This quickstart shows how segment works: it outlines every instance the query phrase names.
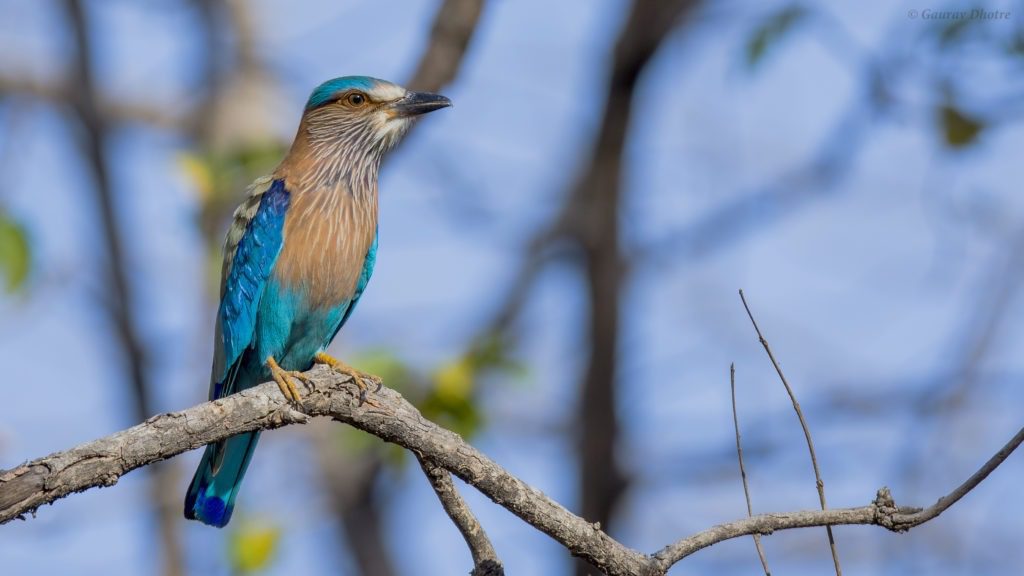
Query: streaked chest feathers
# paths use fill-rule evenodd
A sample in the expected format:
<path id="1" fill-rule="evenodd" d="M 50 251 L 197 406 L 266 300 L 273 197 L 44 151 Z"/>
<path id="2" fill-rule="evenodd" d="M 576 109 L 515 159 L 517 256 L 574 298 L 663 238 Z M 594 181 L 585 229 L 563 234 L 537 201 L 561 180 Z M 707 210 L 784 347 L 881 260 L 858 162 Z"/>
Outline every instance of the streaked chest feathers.
<path id="1" fill-rule="evenodd" d="M 295 191 L 284 229 L 284 241 L 274 274 L 276 280 L 284 287 L 304 294 L 307 305 L 312 309 L 325 309 L 335 307 L 352 298 L 356 291 L 366 256 L 376 236 L 377 222 L 377 209 L 376 194 L 353 195 L 342 184 L 331 188 L 311 191 Z"/>

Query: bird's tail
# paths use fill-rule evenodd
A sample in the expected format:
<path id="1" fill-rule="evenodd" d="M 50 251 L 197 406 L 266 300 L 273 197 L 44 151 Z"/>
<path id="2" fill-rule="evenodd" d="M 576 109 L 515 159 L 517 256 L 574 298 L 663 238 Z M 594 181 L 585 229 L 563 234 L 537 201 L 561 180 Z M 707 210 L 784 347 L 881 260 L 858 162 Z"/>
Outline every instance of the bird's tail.
<path id="1" fill-rule="evenodd" d="M 198 520 L 205 524 L 217 527 L 223 527 L 229 522 L 239 488 L 259 438 L 259 430 L 234 436 L 223 441 L 208 445 L 186 495 L 184 510 L 184 514 L 187 519 Z"/>

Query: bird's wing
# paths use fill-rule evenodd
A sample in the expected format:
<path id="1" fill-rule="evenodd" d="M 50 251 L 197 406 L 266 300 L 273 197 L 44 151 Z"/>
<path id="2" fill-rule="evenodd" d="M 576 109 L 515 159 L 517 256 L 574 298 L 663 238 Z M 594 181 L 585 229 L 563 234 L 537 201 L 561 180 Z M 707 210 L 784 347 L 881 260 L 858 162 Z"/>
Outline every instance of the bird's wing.
<path id="1" fill-rule="evenodd" d="M 235 212 L 233 222 L 225 241 L 220 304 L 217 317 L 214 360 L 211 381 L 210 398 L 215 399 L 234 392 L 234 378 L 239 368 L 242 355 L 253 342 L 257 312 L 266 284 L 282 247 L 285 216 L 290 202 L 290 194 L 281 179 L 261 178 L 250 187 L 249 196 Z"/>

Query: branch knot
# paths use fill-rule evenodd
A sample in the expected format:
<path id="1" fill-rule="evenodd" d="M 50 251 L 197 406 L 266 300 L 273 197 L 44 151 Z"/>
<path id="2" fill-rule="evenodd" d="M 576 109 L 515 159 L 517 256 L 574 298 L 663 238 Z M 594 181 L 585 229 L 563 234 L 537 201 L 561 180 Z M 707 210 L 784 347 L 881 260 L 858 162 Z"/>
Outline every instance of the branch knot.
<path id="1" fill-rule="evenodd" d="M 896 532 L 901 532 L 905 530 L 896 519 L 899 509 L 896 504 L 889 488 L 884 486 L 877 491 L 876 497 L 872 503 L 874 510 L 874 523 L 887 529 Z"/>

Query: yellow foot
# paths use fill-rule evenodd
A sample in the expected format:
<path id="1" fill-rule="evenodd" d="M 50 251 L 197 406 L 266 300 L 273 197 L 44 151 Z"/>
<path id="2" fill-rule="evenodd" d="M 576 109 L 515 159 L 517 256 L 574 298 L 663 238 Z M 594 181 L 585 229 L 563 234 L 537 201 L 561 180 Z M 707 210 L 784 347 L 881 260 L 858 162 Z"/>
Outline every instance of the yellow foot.
<path id="1" fill-rule="evenodd" d="M 351 377 L 360 390 L 359 400 L 361 404 L 365 402 L 375 406 L 380 406 L 367 398 L 368 387 L 365 381 L 367 376 L 346 363 L 323 352 L 316 354 L 314 359 L 316 363 L 327 365 L 333 370 L 339 373 L 347 375 Z M 375 391 L 380 391 L 381 384 L 378 379 Z"/>
<path id="2" fill-rule="evenodd" d="M 266 359 L 266 365 L 270 369 L 272 377 L 279 387 L 285 398 L 296 403 L 301 402 L 301 396 L 292 379 L 298 380 L 308 385 L 312 383 L 302 372 L 286 370 L 280 367 L 274 358 L 271 356 Z"/>

